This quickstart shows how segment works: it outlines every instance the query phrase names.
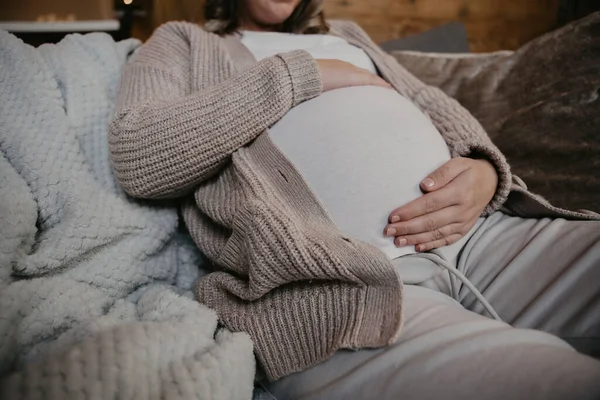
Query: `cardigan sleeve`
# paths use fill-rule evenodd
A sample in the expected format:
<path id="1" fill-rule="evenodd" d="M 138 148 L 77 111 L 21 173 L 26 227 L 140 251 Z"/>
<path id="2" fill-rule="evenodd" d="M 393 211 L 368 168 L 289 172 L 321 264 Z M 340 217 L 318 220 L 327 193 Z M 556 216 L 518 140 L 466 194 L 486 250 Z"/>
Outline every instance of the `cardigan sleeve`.
<path id="1" fill-rule="evenodd" d="M 452 157 L 465 157 L 486 159 L 495 167 L 498 177 L 498 185 L 494 196 L 483 212 L 484 217 L 498 210 L 507 200 L 512 184 L 512 176 L 509 165 L 505 157 L 491 140 L 480 123 L 457 101 L 446 94 L 438 88 L 425 84 L 400 65 L 392 55 L 388 55 L 387 65 L 391 68 L 395 86 L 399 89 L 400 93 L 409 98 L 422 109 L 424 113 L 428 115 L 448 145 Z"/>
<path id="2" fill-rule="evenodd" d="M 181 196 L 212 176 L 226 164 L 233 152 L 247 144 L 282 117 L 292 107 L 319 94 L 323 88 L 316 61 L 305 51 L 295 51 L 267 58 L 238 74 L 198 91 L 191 91 L 192 79 L 200 79 L 196 74 L 211 73 L 210 78 L 225 75 L 223 57 L 217 50 L 215 40 L 204 40 L 205 49 L 192 49 L 184 33 L 167 24 L 157 30 L 150 40 L 135 54 L 126 68 L 120 84 L 116 114 L 110 127 L 109 145 L 116 176 L 125 191 L 134 197 L 149 198 L 164 198 Z"/>

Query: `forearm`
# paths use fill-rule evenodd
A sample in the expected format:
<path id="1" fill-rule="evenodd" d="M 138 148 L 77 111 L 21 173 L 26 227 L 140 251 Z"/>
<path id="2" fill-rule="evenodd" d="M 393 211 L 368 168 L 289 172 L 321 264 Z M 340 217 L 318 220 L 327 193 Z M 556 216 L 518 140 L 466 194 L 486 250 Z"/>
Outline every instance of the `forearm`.
<path id="1" fill-rule="evenodd" d="M 148 198 L 173 197 L 187 192 L 220 169 L 227 161 L 233 152 L 248 143 L 283 116 L 289 109 L 303 101 L 319 94 L 321 90 L 321 80 L 315 61 L 306 53 L 297 51 L 264 60 L 241 74 L 208 89 L 180 97 L 165 93 L 156 100 L 138 101 L 134 104 L 126 99 L 121 103 L 125 106 L 118 111 L 110 130 L 110 148 L 117 177 L 125 190 L 133 196 Z M 123 93 L 134 92 L 131 88 L 146 87 L 152 79 L 166 79 L 168 72 L 159 77 L 161 71 L 153 71 L 146 66 L 141 67 L 133 65 L 124 75 Z M 166 87 L 176 88 L 178 83 L 172 83 Z"/>
<path id="2" fill-rule="evenodd" d="M 389 55 L 393 72 L 392 77 L 394 85 L 403 95 L 409 98 L 428 115 L 446 142 L 451 153 L 452 157 L 482 158 L 488 160 L 494 167 L 498 176 L 498 185 L 495 195 L 482 214 L 487 215 L 499 209 L 506 200 L 510 191 L 512 178 L 509 166 L 504 156 L 491 140 L 479 122 L 463 107 L 455 100 L 439 89 L 422 82 L 403 67 L 392 55 Z"/>
<path id="3" fill-rule="evenodd" d="M 431 86 L 424 86 L 416 95 L 413 101 L 418 104 L 431 119 L 444 138 L 450 150 L 452 157 L 482 158 L 490 162 L 494 167 L 498 176 L 498 183 L 495 195 L 484 210 L 484 215 L 488 215 L 499 209 L 506 200 L 510 191 L 512 178 L 509 166 L 505 157 L 493 143 L 479 122 L 463 107 L 455 100 L 448 96 L 439 89 Z"/>

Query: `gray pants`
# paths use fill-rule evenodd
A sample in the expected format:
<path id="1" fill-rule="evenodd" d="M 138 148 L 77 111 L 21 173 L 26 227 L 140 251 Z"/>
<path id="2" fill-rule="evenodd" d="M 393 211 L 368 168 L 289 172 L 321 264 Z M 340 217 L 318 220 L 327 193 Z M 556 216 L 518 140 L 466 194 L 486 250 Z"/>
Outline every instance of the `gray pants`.
<path id="1" fill-rule="evenodd" d="M 600 361 L 576 351 L 563 339 L 587 353 L 598 352 L 600 340 L 600 222 L 575 222 L 558 219 L 523 219 L 496 213 L 479 224 L 468 241 L 460 244 L 462 250 L 452 262 L 479 290 L 505 322 L 497 321 L 482 315 L 486 312 L 471 291 L 457 281 L 451 282 L 448 273 L 438 269 L 434 262 L 419 255 L 402 257 L 397 265 L 401 275 L 403 268 L 422 268 L 421 280 L 414 273 L 409 279 L 414 284 L 406 285 L 404 298 L 405 320 L 402 334 L 394 345 L 379 349 L 354 351 L 341 350 L 329 360 L 308 370 L 288 376 L 266 387 L 278 399 L 557 399 L 600 399 Z"/>

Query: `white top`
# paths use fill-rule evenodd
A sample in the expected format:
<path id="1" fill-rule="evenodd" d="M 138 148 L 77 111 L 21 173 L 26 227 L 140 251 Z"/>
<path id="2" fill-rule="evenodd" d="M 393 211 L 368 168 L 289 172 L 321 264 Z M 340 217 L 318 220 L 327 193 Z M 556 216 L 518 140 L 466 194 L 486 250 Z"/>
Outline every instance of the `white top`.
<path id="1" fill-rule="evenodd" d="M 329 91 L 292 109 L 270 129 L 270 137 L 301 174 L 338 228 L 347 235 L 377 246 L 392 259 L 407 254 L 415 253 L 414 247 L 396 248 L 392 239 L 383 235 L 390 211 L 423 195 L 418 185 L 427 175 L 450 159 L 448 147 L 430 119 L 411 102 L 393 90 L 374 86 L 362 86 Z M 367 55 L 341 38 L 324 35 L 294 35 L 278 33 L 244 32 L 242 41 L 258 59 L 297 49 L 305 49 L 316 58 L 334 58 L 346 61 L 374 72 L 375 67 Z"/>
<path id="2" fill-rule="evenodd" d="M 342 38 L 330 35 L 298 35 L 285 33 L 271 32 L 263 32 L 243 31 L 241 41 L 251 52 L 258 61 L 272 56 L 278 54 L 300 49 L 305 50 L 311 54 L 315 59 L 337 59 L 351 63 L 358 67 L 368 70 L 374 74 L 376 71 L 375 67 L 368 55 L 362 50 L 349 44 Z"/>

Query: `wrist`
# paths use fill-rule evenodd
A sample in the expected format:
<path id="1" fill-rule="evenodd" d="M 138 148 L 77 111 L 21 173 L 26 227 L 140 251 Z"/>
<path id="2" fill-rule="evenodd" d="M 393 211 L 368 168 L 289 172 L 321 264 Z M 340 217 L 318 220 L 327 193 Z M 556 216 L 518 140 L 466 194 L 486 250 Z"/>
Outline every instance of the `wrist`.
<path id="1" fill-rule="evenodd" d="M 477 166 L 480 171 L 482 178 L 482 182 L 483 186 L 487 188 L 488 196 L 488 202 L 493 198 L 497 190 L 499 179 L 498 174 L 494 165 L 489 161 L 485 159 L 474 159 L 473 161 Z"/>
<path id="2" fill-rule="evenodd" d="M 293 107 L 320 94 L 322 90 L 322 82 L 320 73 L 315 59 L 307 52 L 303 50 L 297 50 L 290 52 L 277 55 L 285 64 L 287 68 L 293 85 L 294 94 Z"/>

